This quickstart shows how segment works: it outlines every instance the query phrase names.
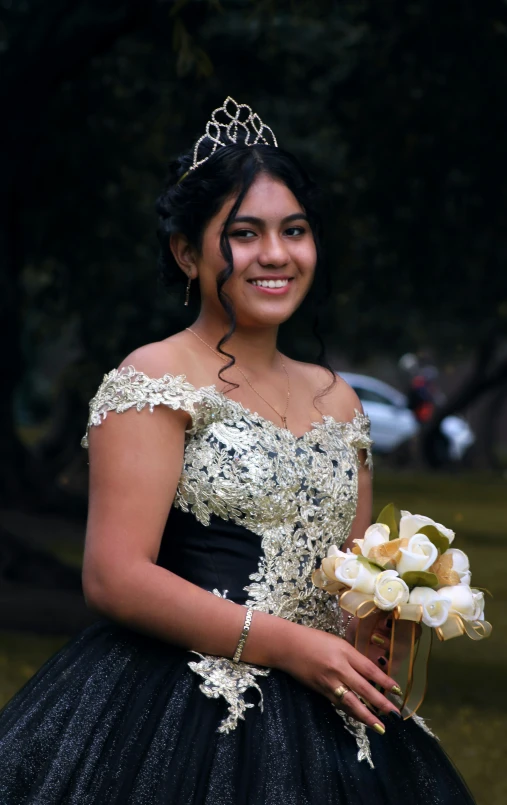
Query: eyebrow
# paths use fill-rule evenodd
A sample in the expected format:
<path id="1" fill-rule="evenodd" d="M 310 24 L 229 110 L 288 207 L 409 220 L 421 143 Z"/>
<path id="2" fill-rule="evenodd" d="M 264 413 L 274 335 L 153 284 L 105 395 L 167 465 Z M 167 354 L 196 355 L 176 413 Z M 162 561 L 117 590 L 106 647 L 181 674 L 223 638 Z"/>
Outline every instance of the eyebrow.
<path id="1" fill-rule="evenodd" d="M 240 223 L 249 223 L 255 225 L 261 225 L 265 223 L 264 219 L 252 216 L 238 216 L 231 221 L 231 224 Z M 302 213 L 294 213 L 283 218 L 282 223 L 286 223 L 297 220 L 303 220 L 309 222 L 307 215 L 301 212 Z"/>

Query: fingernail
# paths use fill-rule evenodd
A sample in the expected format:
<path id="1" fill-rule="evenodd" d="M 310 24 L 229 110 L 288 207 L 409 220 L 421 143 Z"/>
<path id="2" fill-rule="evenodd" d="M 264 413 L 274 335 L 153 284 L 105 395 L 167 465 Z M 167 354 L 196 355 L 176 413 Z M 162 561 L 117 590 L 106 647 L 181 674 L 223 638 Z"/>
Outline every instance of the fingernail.
<path id="1" fill-rule="evenodd" d="M 380 657 L 378 660 L 378 661 L 381 666 L 385 666 L 387 662 L 385 658 L 384 657 Z M 394 693 L 394 688 L 393 691 Z"/>
<path id="2" fill-rule="evenodd" d="M 403 718 L 401 714 L 394 710 L 391 710 L 387 715 L 387 717 L 394 718 L 398 720 L 403 720 Z"/>
<path id="3" fill-rule="evenodd" d="M 371 639 L 373 643 L 374 643 L 380 646 L 383 646 L 385 642 L 383 638 L 377 635 L 373 635 Z"/>
<path id="4" fill-rule="evenodd" d="M 403 695 L 402 692 L 401 688 L 397 685 L 394 685 L 391 690 L 391 692 L 397 695 Z"/>
<path id="5" fill-rule="evenodd" d="M 382 735 L 386 734 L 385 733 L 385 727 L 382 725 L 378 723 L 375 723 L 372 728 L 379 734 Z"/>

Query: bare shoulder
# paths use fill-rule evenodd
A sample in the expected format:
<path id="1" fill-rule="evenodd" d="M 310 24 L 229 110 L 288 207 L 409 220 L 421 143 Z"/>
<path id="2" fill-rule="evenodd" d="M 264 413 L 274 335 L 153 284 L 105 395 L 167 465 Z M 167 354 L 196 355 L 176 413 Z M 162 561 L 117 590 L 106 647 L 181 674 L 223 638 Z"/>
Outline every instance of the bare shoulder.
<path id="1" fill-rule="evenodd" d="M 338 374 L 336 374 L 336 384 L 330 392 L 330 397 L 335 405 L 340 405 L 346 410 L 348 415 L 341 418 L 352 419 L 357 412 L 364 413 L 362 404 L 355 390 Z"/>
<path id="2" fill-rule="evenodd" d="M 339 421 L 347 421 L 352 420 L 357 412 L 363 413 L 363 407 L 357 394 L 351 386 L 337 373 L 332 377 L 329 370 L 316 364 L 292 361 L 293 369 L 314 393 L 316 407 L 324 414 L 330 415 Z"/>
<path id="3" fill-rule="evenodd" d="M 188 345 L 188 341 L 183 331 L 166 339 L 144 345 L 136 349 L 125 358 L 118 368 L 133 366 L 137 371 L 145 374 L 152 378 L 159 378 L 166 374 L 178 375 L 188 374 L 189 366 L 192 360 Z"/>

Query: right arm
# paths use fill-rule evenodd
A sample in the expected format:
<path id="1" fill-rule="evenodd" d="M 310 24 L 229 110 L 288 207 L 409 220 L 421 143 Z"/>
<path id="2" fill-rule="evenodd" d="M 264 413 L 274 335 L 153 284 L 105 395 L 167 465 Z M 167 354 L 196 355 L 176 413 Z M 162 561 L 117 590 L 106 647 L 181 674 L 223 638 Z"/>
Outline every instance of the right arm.
<path id="1" fill-rule="evenodd" d="M 182 469 L 185 433 L 189 421 L 186 413 L 157 405 L 153 412 L 130 410 L 121 414 L 110 413 L 101 426 L 90 428 L 90 501 L 83 570 L 83 589 L 88 605 L 97 612 L 143 633 L 206 654 L 233 657 L 244 622 L 246 608 L 213 595 L 156 564 L 161 539 Z M 338 637 L 264 613 L 255 611 L 241 661 L 282 669 L 336 703 L 333 691 L 343 683 L 385 713 L 397 709 L 370 684 L 370 680 L 390 689 L 395 683 L 370 661 Z M 349 693 L 343 701 L 350 713 L 372 727 L 379 719 Z"/>

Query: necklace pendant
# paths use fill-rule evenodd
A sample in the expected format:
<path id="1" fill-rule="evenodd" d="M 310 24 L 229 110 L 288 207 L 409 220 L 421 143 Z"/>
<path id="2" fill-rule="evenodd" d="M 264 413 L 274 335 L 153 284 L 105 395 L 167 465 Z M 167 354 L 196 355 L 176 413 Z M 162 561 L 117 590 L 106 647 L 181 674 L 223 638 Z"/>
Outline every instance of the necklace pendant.
<path id="1" fill-rule="evenodd" d="M 287 417 L 284 416 L 282 418 L 283 426 L 286 430 L 287 428 Z"/>

